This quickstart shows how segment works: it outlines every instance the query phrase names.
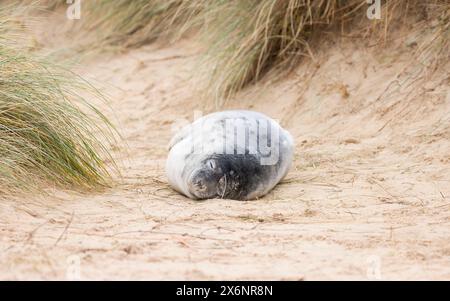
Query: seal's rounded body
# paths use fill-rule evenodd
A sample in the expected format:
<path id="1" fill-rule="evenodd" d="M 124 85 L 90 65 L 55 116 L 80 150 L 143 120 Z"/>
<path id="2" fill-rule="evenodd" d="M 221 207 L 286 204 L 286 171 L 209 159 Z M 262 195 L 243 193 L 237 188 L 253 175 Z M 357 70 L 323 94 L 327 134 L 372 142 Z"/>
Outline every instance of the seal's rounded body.
<path id="1" fill-rule="evenodd" d="M 166 164 L 166 171 L 171 187 L 190 198 L 197 199 L 223 198 L 241 200 L 255 199 L 266 194 L 287 174 L 292 162 L 294 147 L 292 136 L 272 119 L 260 113 L 241 110 L 231 110 L 210 114 L 198 119 L 193 123 L 183 129 L 172 138 L 169 147 L 170 151 Z"/>

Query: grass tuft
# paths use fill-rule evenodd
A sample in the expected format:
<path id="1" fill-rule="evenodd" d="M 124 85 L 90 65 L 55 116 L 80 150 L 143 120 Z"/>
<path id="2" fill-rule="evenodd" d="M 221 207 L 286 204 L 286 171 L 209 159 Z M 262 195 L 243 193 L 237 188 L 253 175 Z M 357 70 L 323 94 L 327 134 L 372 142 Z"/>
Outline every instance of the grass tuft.
<path id="1" fill-rule="evenodd" d="M 87 21 L 87 28 L 96 33 L 98 39 L 102 44 L 125 47 L 135 47 L 152 42 L 161 37 L 167 37 L 176 34 L 177 30 L 185 24 L 195 15 L 199 6 L 195 1 L 189 0 L 119 0 L 112 1 L 105 0 L 95 0 L 84 3 L 84 9 Z"/>
<path id="2" fill-rule="evenodd" d="M 334 23 L 341 15 L 358 7 L 361 1 L 328 1 L 324 0 L 316 1 L 292 0 L 284 1 L 274 0 L 260 1 L 254 0 L 242 1 L 236 0 L 226 1 L 214 0 L 206 2 L 202 16 L 206 25 L 204 32 L 205 39 L 209 46 L 206 63 L 210 71 L 207 75 L 210 79 L 209 90 L 217 101 L 225 99 L 248 84 L 257 82 L 269 69 L 288 70 L 298 62 L 303 56 L 312 56 L 308 41 L 317 32 Z"/>
<path id="3" fill-rule="evenodd" d="M 87 101 L 81 94 L 91 97 L 101 97 L 93 87 L 73 73 L 48 61 L 37 58 L 19 48 L 9 45 L 8 34 L 11 21 L 5 12 L 0 10 L 0 193 L 37 188 L 44 183 L 52 183 L 70 188 L 77 187 L 91 188 L 110 184 L 110 174 L 107 167 L 107 160 L 114 165 L 107 147 L 108 143 L 114 142 L 114 129 L 105 116 Z"/>

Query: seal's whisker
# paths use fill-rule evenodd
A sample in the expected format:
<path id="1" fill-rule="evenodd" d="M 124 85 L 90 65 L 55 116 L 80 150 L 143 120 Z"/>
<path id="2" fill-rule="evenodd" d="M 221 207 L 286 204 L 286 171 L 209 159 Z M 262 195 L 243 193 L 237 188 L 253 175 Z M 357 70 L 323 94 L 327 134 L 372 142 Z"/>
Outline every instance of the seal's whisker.
<path id="1" fill-rule="evenodd" d="M 227 188 L 227 179 L 226 174 L 224 175 L 225 179 L 225 185 L 221 198 L 223 199 L 225 195 Z"/>

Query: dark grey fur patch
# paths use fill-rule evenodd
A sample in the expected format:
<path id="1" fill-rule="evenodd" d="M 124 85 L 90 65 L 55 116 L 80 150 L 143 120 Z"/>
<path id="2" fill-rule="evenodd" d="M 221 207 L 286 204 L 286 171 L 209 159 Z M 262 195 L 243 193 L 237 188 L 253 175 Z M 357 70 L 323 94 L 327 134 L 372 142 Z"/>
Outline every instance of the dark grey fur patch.
<path id="1" fill-rule="evenodd" d="M 266 185 L 277 172 L 278 165 L 261 165 L 260 160 L 257 156 L 248 154 L 216 154 L 207 158 L 204 162 L 211 159 L 215 159 L 221 172 L 221 175 L 213 175 L 214 179 L 205 179 L 209 181 L 215 181 L 223 175 L 226 175 L 226 187 L 222 195 L 217 195 L 217 197 L 222 198 L 240 200 L 245 199 L 262 184 Z"/>

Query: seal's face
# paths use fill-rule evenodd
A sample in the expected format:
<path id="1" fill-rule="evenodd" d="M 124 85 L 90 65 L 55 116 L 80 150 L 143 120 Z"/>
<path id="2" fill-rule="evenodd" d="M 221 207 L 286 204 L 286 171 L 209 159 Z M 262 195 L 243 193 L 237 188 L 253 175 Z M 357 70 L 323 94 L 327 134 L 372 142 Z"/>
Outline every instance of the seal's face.
<path id="1" fill-rule="evenodd" d="M 200 199 L 223 198 L 241 200 L 247 199 L 248 195 L 258 187 L 259 183 L 263 181 L 265 171 L 254 156 L 248 155 L 215 155 L 205 159 L 199 163 L 199 167 L 194 170 L 190 175 L 187 182 L 189 191 L 195 198 Z"/>
<path id="2" fill-rule="evenodd" d="M 226 175 L 224 171 L 221 167 L 218 159 L 210 158 L 202 162 L 200 168 L 193 171 L 188 181 L 188 186 L 190 191 L 196 198 L 201 199 L 206 199 L 219 197 L 223 197 L 225 193 L 226 189 Z"/>

